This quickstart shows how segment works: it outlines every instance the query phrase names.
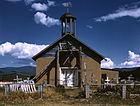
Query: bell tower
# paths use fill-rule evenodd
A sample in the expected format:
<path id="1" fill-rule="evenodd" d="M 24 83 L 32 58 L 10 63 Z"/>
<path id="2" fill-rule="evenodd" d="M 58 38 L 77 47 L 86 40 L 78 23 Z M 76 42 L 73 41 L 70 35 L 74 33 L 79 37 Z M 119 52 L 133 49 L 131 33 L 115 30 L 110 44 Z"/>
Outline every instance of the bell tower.
<path id="1" fill-rule="evenodd" d="M 67 12 L 60 17 L 61 23 L 61 30 L 62 36 L 67 35 L 65 34 L 69 34 L 75 37 L 76 29 L 76 17 L 74 16 L 70 13 L 69 12 L 69 8 L 72 6 L 64 6 L 67 8 Z"/>

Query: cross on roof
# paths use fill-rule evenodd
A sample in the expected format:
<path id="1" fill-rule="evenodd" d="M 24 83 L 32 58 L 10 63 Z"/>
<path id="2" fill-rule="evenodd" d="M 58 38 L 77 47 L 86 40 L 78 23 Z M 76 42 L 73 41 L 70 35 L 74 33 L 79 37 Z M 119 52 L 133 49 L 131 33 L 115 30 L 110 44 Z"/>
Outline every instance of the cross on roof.
<path id="1" fill-rule="evenodd" d="M 64 7 L 67 9 L 67 13 L 69 13 L 69 8 L 73 7 L 69 5 L 71 5 L 71 2 L 67 2 Z"/>

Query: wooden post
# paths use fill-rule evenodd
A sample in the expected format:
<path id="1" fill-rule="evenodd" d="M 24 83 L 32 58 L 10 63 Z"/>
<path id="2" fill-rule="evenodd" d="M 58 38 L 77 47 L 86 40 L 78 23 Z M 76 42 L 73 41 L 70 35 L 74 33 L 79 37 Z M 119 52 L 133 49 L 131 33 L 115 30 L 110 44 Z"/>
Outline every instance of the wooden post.
<path id="1" fill-rule="evenodd" d="M 56 62 L 56 73 L 55 86 L 58 86 L 60 82 L 59 83 L 60 77 L 59 72 L 60 74 L 59 69 L 59 47 L 58 47 L 56 59 L 57 59 Z"/>
<path id="2" fill-rule="evenodd" d="M 65 34 L 67 34 L 67 19 L 65 19 Z"/>
<path id="3" fill-rule="evenodd" d="M 9 87 L 6 83 L 5 88 L 5 96 L 7 97 L 9 93 Z"/>
<path id="4" fill-rule="evenodd" d="M 122 99 L 126 99 L 126 85 L 123 85 L 122 88 Z"/>
<path id="5" fill-rule="evenodd" d="M 85 85 L 85 97 L 88 98 L 89 98 L 89 85 Z"/>
<path id="6" fill-rule="evenodd" d="M 87 85 L 87 73 L 86 66 L 86 62 L 84 62 L 84 66 L 85 76 L 85 85 Z"/>
<path id="7" fill-rule="evenodd" d="M 63 21 L 61 21 L 61 31 L 63 37 Z"/>
<path id="8" fill-rule="evenodd" d="M 70 18 L 70 34 L 72 34 L 72 18 Z"/>
<path id="9" fill-rule="evenodd" d="M 74 38 L 76 34 L 76 20 L 74 20 Z"/>
<path id="10" fill-rule="evenodd" d="M 85 97 L 88 98 L 89 98 L 89 85 L 87 83 L 87 69 L 86 62 L 84 62 L 84 66 L 85 76 Z"/>
<path id="11" fill-rule="evenodd" d="M 38 86 L 38 94 L 39 98 L 42 98 L 43 96 L 42 90 L 43 92 L 42 84 L 41 84 L 39 85 Z"/>
<path id="12" fill-rule="evenodd" d="M 81 56 L 82 52 L 81 54 L 82 48 L 80 45 L 79 52 L 79 63 L 80 75 L 80 85 L 82 88 L 82 54 Z"/>

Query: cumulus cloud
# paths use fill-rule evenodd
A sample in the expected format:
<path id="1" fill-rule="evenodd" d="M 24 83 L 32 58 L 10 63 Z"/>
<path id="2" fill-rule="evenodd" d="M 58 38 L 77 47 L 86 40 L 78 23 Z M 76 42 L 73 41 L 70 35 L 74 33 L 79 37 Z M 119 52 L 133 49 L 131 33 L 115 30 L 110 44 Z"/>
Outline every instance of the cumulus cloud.
<path id="1" fill-rule="evenodd" d="M 5 0 L 11 2 L 16 2 L 21 1 L 23 0 Z"/>
<path id="2" fill-rule="evenodd" d="M 111 69 L 114 68 L 115 64 L 114 63 L 110 58 L 106 58 L 106 60 L 102 60 L 101 63 L 101 68 L 107 68 Z"/>
<path id="3" fill-rule="evenodd" d="M 28 5 L 37 0 L 24 0 L 25 4 Z"/>
<path id="4" fill-rule="evenodd" d="M 3 56 L 8 55 L 14 57 L 18 59 L 30 59 L 36 54 L 49 45 L 41 45 L 31 44 L 19 42 L 14 44 L 9 43 L 11 42 L 7 42 L 5 43 L 0 45 L 0 55 Z"/>
<path id="5" fill-rule="evenodd" d="M 55 6 L 55 1 L 53 1 L 47 0 L 48 4 L 48 6 Z"/>
<path id="6" fill-rule="evenodd" d="M 93 27 L 94 26 L 88 25 L 86 25 L 87 28 L 92 29 Z"/>
<path id="7" fill-rule="evenodd" d="M 46 18 L 46 14 L 45 14 L 41 12 L 37 12 L 34 16 L 34 19 L 37 24 L 42 24 L 48 27 L 50 27 L 56 25 L 60 25 L 60 23 L 59 19 L 52 18 L 48 16 Z"/>
<path id="8" fill-rule="evenodd" d="M 128 55 L 129 55 L 127 60 L 124 62 L 120 64 L 120 67 L 124 68 L 123 67 L 127 68 L 132 67 L 140 67 L 140 54 L 135 54 L 134 52 L 130 51 L 128 51 Z"/>
<path id="9" fill-rule="evenodd" d="M 47 11 L 48 7 L 47 5 L 43 3 L 44 4 L 38 3 L 33 3 L 31 7 L 37 11 Z"/>
<path id="10" fill-rule="evenodd" d="M 140 5 L 139 7 L 140 2 L 136 3 L 134 3 L 134 4 L 130 6 L 128 5 L 125 6 L 120 8 L 113 13 L 103 16 L 100 17 L 95 19 L 97 22 L 105 21 L 112 20 L 123 17 L 127 16 L 135 18 L 139 18 L 140 16 Z"/>

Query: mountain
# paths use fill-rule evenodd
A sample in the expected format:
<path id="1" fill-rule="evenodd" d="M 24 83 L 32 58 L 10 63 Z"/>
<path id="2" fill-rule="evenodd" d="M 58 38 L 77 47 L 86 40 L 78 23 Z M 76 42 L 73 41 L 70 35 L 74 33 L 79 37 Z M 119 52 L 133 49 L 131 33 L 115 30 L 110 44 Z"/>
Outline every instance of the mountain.
<path id="1" fill-rule="evenodd" d="M 138 68 L 140 67 L 134 67 L 132 68 L 115 68 L 112 70 L 124 71 L 133 71 L 137 69 Z"/>
<path id="2" fill-rule="evenodd" d="M 140 67 L 136 68 L 134 69 L 136 70 L 129 70 L 131 69 L 126 70 L 125 68 L 125 72 L 123 68 L 122 71 L 120 68 L 119 72 L 119 76 L 122 78 L 120 79 L 127 79 L 127 77 L 131 75 L 135 78 L 133 79 L 140 81 Z"/>
<path id="3" fill-rule="evenodd" d="M 0 75 L 3 75 L 16 73 L 27 74 L 25 75 L 35 76 L 36 71 L 36 67 L 29 66 L 26 66 L 22 67 L 12 67 L 0 68 Z"/>

